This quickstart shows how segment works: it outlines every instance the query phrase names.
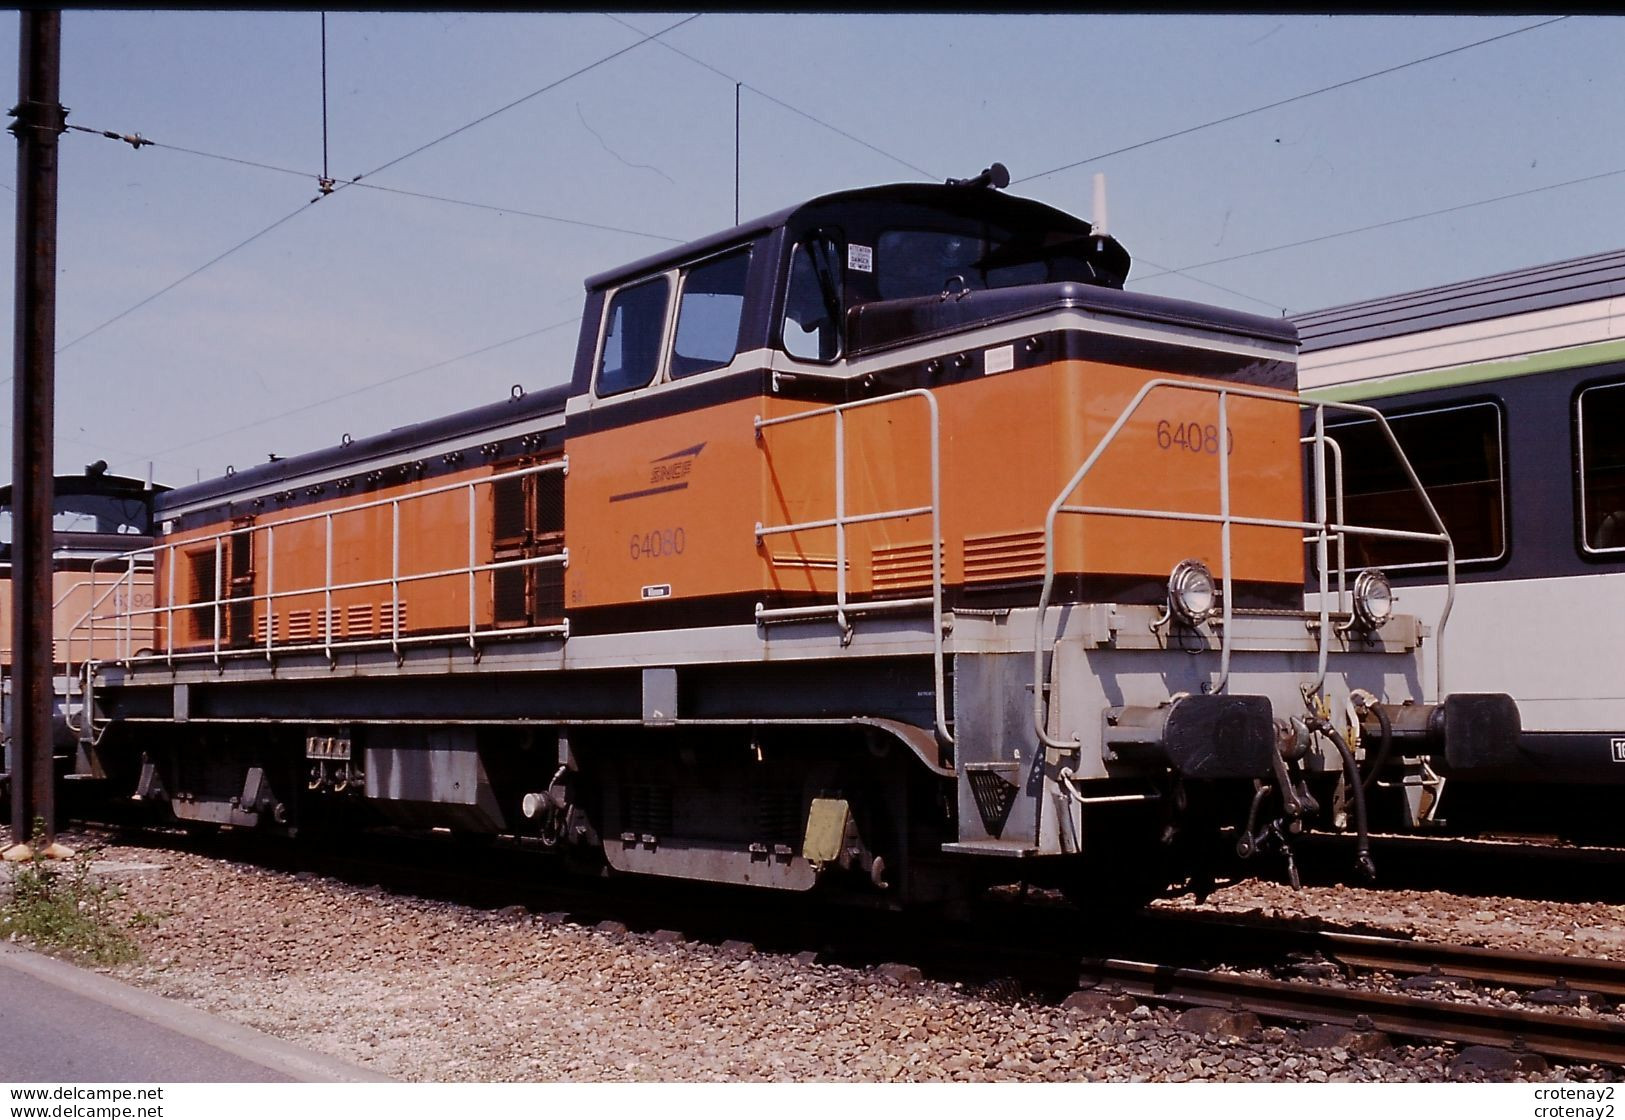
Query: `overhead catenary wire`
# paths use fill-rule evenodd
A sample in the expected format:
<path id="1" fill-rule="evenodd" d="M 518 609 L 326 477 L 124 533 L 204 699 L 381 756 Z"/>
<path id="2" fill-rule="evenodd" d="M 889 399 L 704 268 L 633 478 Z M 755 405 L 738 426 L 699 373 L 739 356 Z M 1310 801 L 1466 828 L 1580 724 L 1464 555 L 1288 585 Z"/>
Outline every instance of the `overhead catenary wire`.
<path id="1" fill-rule="evenodd" d="M 386 188 L 363 183 L 365 179 L 402 162 L 566 82 L 651 41 L 736 84 L 736 88 L 747 88 L 763 98 L 845 138 L 921 174 L 935 179 L 938 175 L 836 126 L 749 83 L 745 83 L 717 67 L 667 42 L 659 41 L 661 37 L 699 18 L 700 12 L 688 17 L 657 32 L 647 33 L 612 13 L 605 13 L 610 19 L 642 36 L 637 42 L 603 57 L 528 94 L 479 117 L 369 171 L 345 181 L 334 189 L 342 189 L 346 186 L 366 186 L 395 193 L 488 210 L 497 210 L 518 215 L 658 239 L 676 243 L 682 239 L 621 228 L 577 221 L 494 204 L 470 202 L 443 196 L 416 193 L 400 188 Z M 1016 184 L 1028 182 L 1093 162 L 1176 138 L 1288 104 L 1443 58 L 1560 22 L 1572 17 L 1559 16 L 1547 20 L 1402 63 L 1298 95 L 1169 133 L 1014 180 Z M 143 137 L 138 133 L 131 136 L 89 128 L 77 128 L 78 131 L 94 133 L 133 144 L 136 148 L 149 144 L 208 158 L 222 159 L 246 165 L 308 177 L 309 173 L 233 157 L 220 156 L 174 145 L 159 145 Z M 68 343 L 59 352 L 101 330 L 143 306 L 239 249 L 244 247 L 295 215 L 291 214 L 186 276 L 175 283 Z M 1187 277 L 1195 282 L 1268 306 L 1279 306 L 1274 302 L 1261 299 L 1198 277 Z M 323 181 L 326 182 L 325 82 L 325 39 L 324 35 L 324 164 Z M 1166 267 L 1147 261 L 1163 271 L 1152 275 L 1184 274 L 1185 270 Z M 1151 279 L 1141 276 L 1138 280 Z"/>
<path id="2" fill-rule="evenodd" d="M 1478 200 L 1391 219 L 1260 249 L 1252 250 L 1191 264 L 1136 278 L 1141 281 L 1176 273 L 1182 275 L 1190 271 L 1368 232 L 1519 198 L 1598 181 L 1625 174 L 1625 167 Z"/>
<path id="3" fill-rule="evenodd" d="M 1106 158 L 1136 150 L 1359 83 L 1447 57 L 1560 22 L 1571 17 L 1559 16 L 1373 72 L 1228 116 L 1182 129 L 1012 181 L 1012 185 L 1028 182 Z M 772 95 L 663 40 L 658 45 L 735 84 L 736 88 L 736 212 L 738 167 L 737 138 L 737 90 L 745 88 L 773 103 L 905 167 L 933 179 L 940 176 Z M 1160 270 L 1149 277 L 1136 277 L 1135 282 L 1171 274 L 1183 275 L 1192 282 L 1272 308 L 1280 307 L 1279 301 L 1266 300 L 1204 278 L 1187 275 L 1185 269 L 1169 267 L 1138 257 L 1142 261 Z M 630 30 L 642 33 L 636 26 L 612 13 L 603 14 Z"/>
<path id="4" fill-rule="evenodd" d="M 1147 265 L 1159 270 L 1147 276 L 1130 277 L 1127 283 L 1134 284 L 1149 279 L 1170 275 L 1178 275 L 1195 283 L 1218 290 L 1276 310 L 1282 306 L 1277 302 L 1269 301 L 1221 284 L 1198 277 L 1185 275 L 1185 270 L 1162 265 L 1136 253 L 1133 258 L 1134 262 Z"/>
<path id="5" fill-rule="evenodd" d="M 354 180 L 347 181 L 347 185 L 362 186 L 374 189 L 389 191 L 408 196 L 430 199 L 443 202 L 511 213 L 518 215 L 587 226 L 593 228 L 611 229 L 615 232 L 652 237 L 674 242 L 681 239 L 616 227 L 607 227 L 598 225 L 594 223 L 577 222 L 573 220 L 552 215 L 541 214 L 516 208 L 498 206 L 494 204 L 473 202 L 441 196 L 409 191 L 401 188 L 395 188 L 383 187 L 374 183 L 365 183 L 360 181 L 367 176 L 373 175 L 439 143 L 504 111 L 526 101 L 549 88 L 555 88 L 559 83 L 555 82 L 546 87 L 498 109 L 447 133 L 393 160 L 358 177 Z M 1465 50 L 1530 30 L 1534 30 L 1568 17 L 1560 17 L 1527 27 L 1522 28 L 1470 44 L 1466 44 L 1460 47 L 1406 63 L 1367 75 L 1320 90 L 1298 96 L 1287 100 L 1298 100 L 1337 88 L 1348 85 L 1387 73 L 1391 73 L 1398 70 L 1452 54 L 1458 53 Z M 810 120 L 848 139 L 912 169 L 930 176 L 932 173 L 886 151 L 845 131 L 770 94 L 754 86 L 750 86 L 753 92 L 776 104 Z M 292 218 L 295 214 L 290 214 L 255 234 L 186 276 L 145 300 L 141 303 L 93 329 L 93 331 L 77 338 L 68 344 L 70 347 L 96 331 L 100 330 L 116 321 L 125 315 L 131 313 L 155 299 L 179 284 L 184 282 L 225 257 L 251 243 Z M 173 145 L 162 145 L 173 150 L 180 151 L 209 158 L 225 159 L 249 166 L 253 166 L 286 173 L 308 176 L 309 172 L 296 171 L 292 169 L 278 167 L 249 160 L 237 159 L 233 157 L 227 157 L 185 148 Z M 1204 267 L 1209 264 L 1220 263 L 1217 261 L 1207 262 L 1197 265 L 1187 266 L 1183 269 L 1172 268 L 1149 261 L 1142 257 L 1142 262 L 1160 270 L 1149 275 L 1135 278 L 1136 282 L 1173 274 L 1186 275 L 1188 269 Z M 1262 300 L 1239 291 L 1195 276 L 1188 276 L 1193 281 L 1247 299 L 1272 307 L 1279 305 L 1268 301 Z M 670 44 L 662 42 L 660 44 L 700 66 L 726 77 L 725 73 L 717 68 Z M 1143 142 L 1135 147 L 1140 147 L 1166 139 L 1170 139 L 1203 128 L 1210 127 L 1223 121 L 1215 121 L 1202 124 L 1189 129 L 1181 130 L 1176 133 L 1172 133 Z M 146 143 L 151 143 L 137 134 L 133 137 L 110 133 L 102 133 L 110 138 L 121 140 L 134 146 L 139 147 Z M 634 47 L 651 40 L 689 22 L 698 16 L 693 16 L 652 35 L 647 35 L 637 43 L 631 45 Z M 1379 227 L 1373 226 L 1330 234 L 1294 244 L 1303 244 L 1318 240 L 1324 240 L 1334 237 L 1344 236 Z M 1017 182 L 1025 182 L 1066 168 L 1058 168 L 1019 180 Z M 1256 255 L 1256 253 L 1276 251 L 1291 246 L 1278 246 L 1263 250 L 1258 250 L 1251 254 L 1241 254 L 1241 256 Z M 592 65 L 599 65 L 632 48 L 628 47 L 614 55 L 609 56 Z M 1248 113 L 1258 112 L 1287 102 L 1283 101 L 1254 110 L 1249 110 Z M 591 68 L 590 65 L 558 81 L 564 81 Z M 1396 219 L 1395 221 L 1415 220 L 1429 215 L 1416 215 L 1406 219 Z M 740 82 L 736 79 L 731 79 L 736 81 L 736 89 L 744 87 L 746 83 Z M 1481 205 L 1490 200 L 1485 200 L 1480 202 L 1465 204 L 1466 206 Z M 1548 187 L 1538 189 L 1552 189 L 1565 184 L 1554 184 Z M 633 30 L 638 30 L 621 20 L 617 20 Z M 80 131 L 90 132 L 99 131 L 90 129 L 81 129 Z M 1450 211 L 1446 210 L 1429 213 L 1445 213 Z M 1521 194 L 1534 192 L 1518 192 Z M 1515 195 L 1502 197 L 1517 197 Z M 1236 119 L 1233 117 L 1225 119 Z"/>
<path id="6" fill-rule="evenodd" d="M 352 185 L 360 185 L 360 180 L 397 165 L 437 145 L 594 69 L 699 18 L 702 13 L 696 13 L 657 32 L 646 34 L 636 42 L 600 58 L 528 94 L 481 116 L 371 170 L 318 195 L 312 203 Z M 58 348 L 59 354 L 139 310 L 290 221 L 308 207 L 307 203 L 246 238 L 193 270 Z M 79 128 L 75 131 L 94 132 L 130 143 L 137 148 L 150 143 L 138 134 L 127 136 L 86 128 Z"/>
<path id="7" fill-rule="evenodd" d="M 681 244 L 684 238 L 659 233 L 528 210 L 522 207 L 458 198 L 368 182 L 349 181 L 347 185 L 363 189 L 519 216 L 579 227 Z M 142 137 L 142 144 L 157 149 L 274 172 L 307 180 L 314 173 L 309 170 L 289 167 L 197 149 Z M 81 128 L 85 132 L 106 136 L 115 139 L 124 139 L 120 134 L 93 128 Z"/>
<path id="8" fill-rule="evenodd" d="M 942 178 L 939 174 L 923 168 L 769 93 L 661 39 L 657 45 L 745 89 L 854 143 L 931 179 Z M 636 26 L 612 13 L 605 12 L 606 17 L 635 32 L 643 34 Z"/>
<path id="9" fill-rule="evenodd" d="M 631 44 L 596 60 L 548 84 L 417 147 L 345 182 L 355 184 L 365 178 L 381 173 L 493 118 L 558 87 L 640 47 L 699 19 L 705 13 L 695 13 L 657 32 L 651 33 L 637 32 L 644 37 Z"/>
<path id="10" fill-rule="evenodd" d="M 206 444 L 277 421 L 305 413 L 329 404 L 356 396 L 430 372 L 580 322 L 580 314 L 454 356 L 440 360 L 271 415 L 229 428 L 211 432 L 208 436 L 159 451 L 151 451 L 138 456 L 132 456 L 130 462 L 165 458 L 177 452 Z"/>
<path id="11" fill-rule="evenodd" d="M 1563 22 L 1572 17 L 1563 15 L 1382 69 L 1249 109 L 1077 160 L 1012 181 L 1012 185 L 1018 185 L 1194 133 L 1357 84 L 1441 59 L 1515 36 Z"/>
<path id="12" fill-rule="evenodd" d="M 155 292 L 57 348 L 55 353 L 59 355 L 141 309 L 232 255 L 287 223 L 308 209 L 307 203 L 278 219 Z"/>
<path id="13" fill-rule="evenodd" d="M 581 227 L 680 244 L 685 238 L 664 234 L 526 210 L 520 207 L 463 199 L 366 182 L 351 182 L 353 186 L 370 190 Z M 202 158 L 226 162 L 301 178 L 309 178 L 309 171 L 196 149 L 142 137 L 143 145 Z M 1274 307 L 1278 304 L 1200 277 L 1187 277 L 1194 282 L 1266 306 Z M 1182 274 L 1183 270 L 1163 265 L 1138 255 L 1135 259 L 1160 270 L 1152 275 Z M 82 131 L 117 139 L 126 138 L 115 132 L 86 127 Z M 739 221 L 737 184 L 734 222 Z M 1136 281 L 1147 277 L 1135 277 Z"/>
<path id="14" fill-rule="evenodd" d="M 735 224 L 739 221 L 740 132 L 739 121 L 739 89 L 747 88 L 757 95 L 873 152 L 932 179 L 941 178 L 939 174 L 914 164 L 890 152 L 743 81 L 681 49 L 663 41 L 658 45 L 717 75 L 732 81 L 735 87 Z M 1280 306 L 1275 303 L 1202 278 L 1190 277 L 1193 282 L 1269 307 Z M 612 13 L 604 13 L 609 18 L 635 32 L 638 28 Z M 1179 272 L 1147 260 L 1146 263 L 1162 270 L 1157 275 Z"/>

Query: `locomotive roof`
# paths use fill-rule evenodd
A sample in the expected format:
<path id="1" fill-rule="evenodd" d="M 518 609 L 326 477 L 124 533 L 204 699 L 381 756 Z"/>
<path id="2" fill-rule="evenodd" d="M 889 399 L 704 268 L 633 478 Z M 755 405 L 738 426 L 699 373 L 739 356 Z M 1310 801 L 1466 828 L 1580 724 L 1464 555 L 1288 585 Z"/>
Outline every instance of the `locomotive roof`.
<path id="1" fill-rule="evenodd" d="M 633 277 L 659 271 L 783 226 L 801 226 L 856 210 L 872 214 L 887 207 L 923 207 L 1018 226 L 1040 225 L 1046 228 L 1076 231 L 1081 237 L 1092 230 L 1090 223 L 1055 207 L 990 188 L 958 184 L 904 183 L 852 189 L 826 194 L 722 231 L 589 277 L 584 284 L 589 291 L 615 286 Z"/>
<path id="2" fill-rule="evenodd" d="M 414 449 L 465 436 L 477 435 L 500 423 L 511 423 L 562 412 L 569 388 L 561 386 L 525 394 L 431 420 L 409 424 L 375 435 L 358 438 L 329 447 L 269 462 L 173 490 L 160 498 L 159 513 L 195 505 L 200 501 L 222 499 L 287 480 L 301 479 L 315 472 L 362 466 L 378 459 L 410 454 Z"/>
<path id="3" fill-rule="evenodd" d="M 90 494 L 123 495 L 167 492 L 170 487 L 159 484 L 150 484 L 143 479 L 109 474 L 88 467 L 83 474 L 56 475 L 52 481 L 53 494 L 59 496 L 70 496 Z M 0 506 L 10 506 L 14 487 L 8 483 L 0 487 Z"/>
<path id="4" fill-rule="evenodd" d="M 1295 315 L 1305 353 L 1450 326 L 1473 323 L 1521 313 L 1625 296 L 1625 251 L 1621 249 Z"/>

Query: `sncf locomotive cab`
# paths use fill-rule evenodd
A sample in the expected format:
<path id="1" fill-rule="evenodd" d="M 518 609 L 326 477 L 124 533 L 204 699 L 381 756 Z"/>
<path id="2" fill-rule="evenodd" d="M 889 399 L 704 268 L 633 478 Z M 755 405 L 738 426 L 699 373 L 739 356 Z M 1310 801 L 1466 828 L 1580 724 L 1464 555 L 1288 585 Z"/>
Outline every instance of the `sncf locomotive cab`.
<path id="1" fill-rule="evenodd" d="M 1396 727 L 1446 710 L 1421 689 L 1422 621 L 1304 605 L 1327 539 L 1352 527 L 1305 515 L 1295 330 L 1286 322 L 1123 291 L 1128 253 L 1084 220 L 996 190 L 998 168 L 971 182 L 879 187 L 832 194 L 590 279 L 571 384 L 175 491 L 159 509 L 157 650 L 101 666 L 94 739 L 142 758 L 140 795 L 194 819 L 262 826 L 349 804 L 399 822 L 515 833 L 599 857 L 615 870 L 794 889 L 839 883 L 889 898 L 922 898 L 993 878 L 1157 886 L 1181 876 L 1169 855 L 1182 847 L 1255 851 L 1307 826 L 1359 817 L 1361 713 L 1388 704 Z M 1490 702 L 1473 709 L 1481 731 L 1517 718 Z"/>
<path id="2" fill-rule="evenodd" d="M 139 563 L 133 579 L 127 565 L 122 580 L 103 572 L 99 590 L 93 586 L 92 566 L 152 544 L 152 509 L 155 496 L 163 490 L 139 479 L 107 474 L 107 463 L 97 461 L 80 474 L 57 476 L 53 481 L 53 660 L 57 674 L 55 734 L 58 753 L 71 752 L 76 735 L 72 721 L 77 716 L 79 688 L 74 676 L 86 661 L 114 658 L 133 649 L 153 646 L 150 622 L 141 631 L 126 631 L 116 641 L 112 629 L 92 646 L 87 620 L 97 611 L 109 617 L 152 606 L 150 562 Z M 0 671 L 5 681 L 7 749 L 9 753 L 12 611 L 13 593 L 11 554 L 14 532 L 11 486 L 0 487 Z"/>
<path id="3" fill-rule="evenodd" d="M 874 612 L 872 600 L 915 599 L 940 583 L 948 607 L 1032 606 L 1043 573 L 1045 507 L 1149 376 L 1196 376 L 1278 388 L 1292 383 L 1292 331 L 1283 323 L 1121 293 L 1129 258 L 1116 241 L 1049 207 L 980 189 L 904 187 L 839 194 L 710 241 L 593 278 L 571 404 L 571 607 L 639 607 L 637 624 L 761 603 L 757 617 L 776 622 L 784 609 L 839 599 L 849 615 Z M 1214 405 L 1169 387 L 1134 425 L 1131 451 L 1105 456 L 1078 496 L 1155 492 L 1216 515 L 1213 486 L 1193 464 L 1213 465 L 1221 442 Z M 1058 569 L 1071 598 L 1160 600 L 1172 567 L 1190 555 L 1216 553 L 1216 526 L 1121 517 L 1087 533 L 1074 521 L 1060 530 Z M 1250 480 L 1237 512 L 1290 518 L 1296 509 L 1295 408 L 1279 401 L 1232 400 L 1225 439 L 1232 464 Z M 1259 606 L 1298 606 L 1302 551 L 1289 534 L 1238 530 L 1234 595 Z M 1185 322 L 1158 343 L 1151 305 L 1234 338 L 1223 351 L 1199 346 Z M 1105 315 L 1142 325 L 1111 337 L 1082 328 Z M 934 572 L 932 517 L 943 549 Z"/>

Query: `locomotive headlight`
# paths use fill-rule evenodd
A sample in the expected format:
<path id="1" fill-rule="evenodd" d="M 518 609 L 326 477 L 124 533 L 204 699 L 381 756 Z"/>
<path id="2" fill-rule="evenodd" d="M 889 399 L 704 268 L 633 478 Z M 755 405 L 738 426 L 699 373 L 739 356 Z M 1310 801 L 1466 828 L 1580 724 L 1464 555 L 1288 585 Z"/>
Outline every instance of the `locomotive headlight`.
<path id="1" fill-rule="evenodd" d="M 1392 588 L 1386 576 L 1378 569 L 1366 569 L 1357 575 L 1353 589 L 1353 611 L 1356 624 L 1365 630 L 1374 631 L 1382 627 L 1393 614 L 1394 600 Z"/>
<path id="2" fill-rule="evenodd" d="M 1194 627 L 1207 619 L 1215 609 L 1217 596 L 1216 587 L 1211 571 L 1200 560 L 1188 559 L 1179 563 L 1173 570 L 1168 585 L 1168 601 L 1170 613 L 1185 625 Z"/>

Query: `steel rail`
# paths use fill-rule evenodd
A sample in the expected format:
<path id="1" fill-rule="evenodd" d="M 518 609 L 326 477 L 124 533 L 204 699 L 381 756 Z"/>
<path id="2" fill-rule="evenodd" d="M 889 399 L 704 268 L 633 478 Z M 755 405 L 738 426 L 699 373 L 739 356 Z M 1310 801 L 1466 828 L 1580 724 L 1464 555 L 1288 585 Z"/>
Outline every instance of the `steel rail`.
<path id="1" fill-rule="evenodd" d="M 1449 976 L 1516 987 L 1566 987 L 1579 993 L 1592 992 L 1609 996 L 1625 996 L 1625 961 L 1510 951 L 1345 933 L 1323 932 L 1312 937 L 1327 958 L 1355 967 L 1422 974 L 1435 970 Z"/>
<path id="2" fill-rule="evenodd" d="M 1242 953 L 1281 956 L 1290 952 L 1316 953 L 1346 967 L 1415 974 L 1437 971 L 1440 975 L 1519 988 L 1569 988 L 1575 992 L 1625 998 L 1625 961 L 1547 953 L 1535 953 L 1337 930 L 1298 928 L 1166 911 L 1154 911 L 1146 915 L 1152 930 L 1173 942 L 1189 942 L 1196 926 L 1206 947 L 1232 958 Z"/>
<path id="3" fill-rule="evenodd" d="M 1469 1044 L 1522 1048 L 1552 1057 L 1617 1064 L 1625 1063 L 1625 1022 L 1484 1006 L 1454 1001 L 1299 982 L 1291 982 L 1120 959 L 1099 959 L 1084 962 L 1078 984 L 1084 988 L 1115 988 L 1137 997 L 1180 1005 L 1249 1010 L 1262 1016 L 1342 1025 L 1399 1035 Z"/>

